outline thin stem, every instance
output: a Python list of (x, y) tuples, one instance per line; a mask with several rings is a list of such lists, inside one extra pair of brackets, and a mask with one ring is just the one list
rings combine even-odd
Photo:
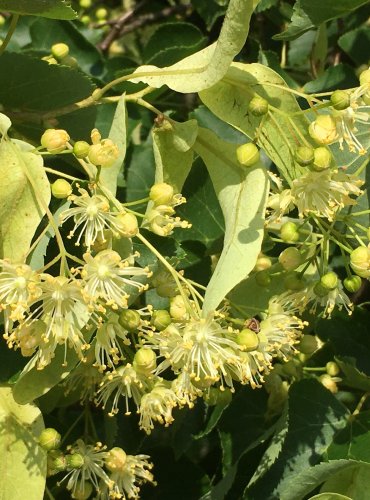
[(63, 177), (72, 181), (84, 182), (83, 181), (83, 180), (65, 173), (61, 172), (58, 171), (48, 167), (44, 167), (44, 170), (49, 173), (57, 175), (61, 177)]
[(63, 444), (67, 441), (66, 440), (71, 433), (82, 419), (85, 413), (81, 412), (74, 422), (72, 424), (67, 431), (63, 436), (63, 438), (61, 444)]
[(151, 198), (148, 197), (144, 198), (130, 202), (121, 203), (123, 207), (127, 207), (139, 204), (148, 202), (150, 199)]
[(364, 160), (364, 161), (356, 171), (353, 175), (355, 176), (359, 176), (363, 171), (365, 169), (369, 162), (369, 157)]
[(48, 487), (45, 484), (45, 491), (47, 494), (50, 500), (55, 500), (55, 498), (52, 494)]
[(370, 392), (366, 392), (361, 398), (358, 404), (352, 414), (350, 418), (352, 419), (357, 416), (360, 412), (364, 404), (369, 397), (370, 396)]
[(18, 23), (20, 16), (19, 14), (14, 14), (12, 17), (10, 25), (6, 36), (1, 46), (0, 47), (0, 55), (4, 52), (6, 48), (9, 43)]

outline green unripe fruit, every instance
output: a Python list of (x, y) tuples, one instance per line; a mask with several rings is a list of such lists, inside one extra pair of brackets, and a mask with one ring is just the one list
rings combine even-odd
[(326, 364), (326, 368), (327, 374), (333, 377), (337, 376), (340, 372), (340, 369), (338, 365), (333, 361), (331, 361)]
[(261, 97), (256, 95), (251, 100), (248, 107), (249, 112), (253, 115), (257, 117), (265, 115), (268, 111), (269, 105), (267, 100)]
[(51, 53), (54, 58), (59, 61), (60, 61), (68, 56), (69, 52), (69, 47), (67, 44), (63, 43), (56, 43), (58, 44), (54, 44), (51, 48)]
[(348, 93), (346, 91), (342, 90), (335, 90), (331, 96), (330, 101), (332, 106), (337, 110), (343, 110), (349, 107), (350, 103), (350, 97)]
[(92, 4), (92, 0), (80, 0), (79, 3), (80, 7), (84, 9), (86, 9), (90, 8)]
[(350, 293), (354, 293), (358, 291), (361, 287), (362, 283), (362, 280), (360, 276), (354, 276), (348, 277), (344, 279), (343, 283), (346, 290), (350, 292)]
[(350, 264), (354, 272), (359, 276), (363, 278), (370, 278), (370, 249), (367, 247), (361, 246), (352, 251), (350, 255)]
[(96, 18), (101, 21), (106, 19), (108, 15), (108, 10), (102, 7), (102, 8), (97, 9), (95, 13)]
[(122, 214), (118, 215), (116, 219), (118, 224), (118, 229), (120, 236), (127, 238), (132, 238), (137, 235), (138, 231), (138, 223), (137, 219), (135, 215), (131, 213)]
[(322, 276), (320, 280), (320, 283), (323, 288), (329, 291), (331, 291), (337, 288), (338, 284), (338, 276), (333, 272), (329, 272)]
[(53, 428), (45, 428), (41, 433), (39, 437), (39, 444), (44, 450), (48, 451), (55, 450), (59, 448), (61, 443), (61, 437), (60, 433)]
[(319, 147), (314, 150), (314, 160), (312, 165), (312, 169), (315, 171), (322, 171), (327, 169), (330, 168), (332, 161), (332, 155), (330, 151), (330, 150), (325, 147)]
[(124, 310), (120, 313), (118, 321), (120, 325), (131, 333), (136, 331), (139, 327), (141, 323), (141, 319), (140, 314), (136, 311), (132, 309), (127, 309), (125, 310)]
[(271, 281), (271, 278), (267, 270), (265, 270), (263, 271), (257, 272), (255, 275), (255, 279), (257, 284), (262, 287), (266, 287), (270, 285)]
[(317, 350), (318, 346), (318, 343), (316, 337), (311, 335), (304, 335), (297, 348), (301, 353), (308, 355), (310, 355)]
[(93, 492), (93, 487), (91, 483), (87, 481), (78, 481), (76, 486), (73, 490), (73, 494), (72, 492), (70, 497), (76, 500), (86, 500), (90, 497)]
[(158, 331), (162, 331), (169, 326), (169, 325), (172, 321), (171, 317), (168, 311), (166, 310), (158, 310), (154, 311), (151, 319), (151, 323)]
[(314, 149), (311, 147), (305, 146), (301, 146), (296, 150), (295, 154), (295, 158), (298, 164), (302, 166), (306, 166), (311, 165), (314, 159)]
[(84, 464), (84, 457), (79, 453), (73, 453), (71, 454), (66, 456), (66, 463), (68, 468), (76, 469), (81, 468)]
[(329, 290), (322, 285), (320, 281), (318, 281), (314, 286), (313, 290), (316, 296), (320, 298), (326, 297), (328, 295), (329, 291)]
[(294, 270), (302, 264), (302, 256), (299, 251), (296, 247), (289, 247), (284, 250), (281, 253), (278, 258), (279, 262), (285, 270), (290, 271)]
[(245, 351), (249, 352), (253, 351), (257, 349), (259, 344), (259, 338), (257, 333), (248, 328), (242, 330), (236, 334), (236, 341), (239, 345), (243, 347)]
[(90, 146), (86, 141), (78, 141), (74, 144), (73, 151), (74, 155), (79, 159), (82, 159), (87, 157), (89, 152)]
[(51, 186), (52, 195), (56, 198), (59, 199), (64, 199), (71, 195), (72, 191), (72, 187), (70, 183), (64, 179), (57, 179)]
[(370, 69), (366, 69), (366, 70), (362, 72), (359, 76), (360, 85), (366, 85), (364, 84), (370, 85)]
[(149, 196), (150, 200), (157, 206), (162, 205), (168, 205), (172, 202), (174, 194), (174, 190), (172, 186), (166, 183), (158, 183), (153, 185), (150, 191)]
[(47, 476), (51, 476), (65, 470), (67, 466), (66, 458), (62, 451), (58, 450), (52, 450), (48, 452), (47, 457)]
[(249, 143), (241, 145), (237, 148), (236, 153), (237, 159), (240, 164), (246, 167), (250, 167), (256, 164), (260, 159), (260, 153), (257, 147), (254, 143)]
[(312, 138), (318, 143), (324, 145), (330, 144), (336, 140), (338, 136), (336, 127), (336, 123), (331, 115), (320, 115), (309, 125), (309, 133)]
[(335, 394), (338, 392), (338, 388), (336, 383), (328, 374), (324, 374), (319, 377), (319, 379), (320, 383), (333, 394)]
[(123, 449), (118, 447), (114, 447), (108, 452), (108, 456), (105, 459), (105, 465), (108, 470), (112, 472), (119, 471), (123, 471), (125, 467), (127, 459), (127, 455)]
[(297, 273), (290, 273), (285, 277), (284, 282), (284, 287), (288, 290), (299, 291), (305, 288), (305, 282), (301, 279)]
[(156, 360), (156, 354), (152, 349), (143, 347), (138, 350), (135, 354), (133, 362), (133, 366), (135, 370), (146, 374), (150, 374), (155, 369), (157, 365)]
[(286, 222), (281, 226), (280, 231), (280, 237), (284, 242), (289, 243), (298, 241), (299, 237), (298, 228), (296, 224), (292, 222)]

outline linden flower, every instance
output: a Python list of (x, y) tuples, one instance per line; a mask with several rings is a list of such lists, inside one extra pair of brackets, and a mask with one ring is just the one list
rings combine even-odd
[(115, 309), (119, 307), (126, 308), (131, 286), (135, 288), (140, 292), (146, 289), (148, 286), (130, 278), (134, 276), (143, 276), (150, 277), (149, 269), (130, 266), (128, 260), (122, 260), (119, 254), (112, 250), (105, 250), (100, 252), (94, 257), (88, 253), (84, 254), (84, 259), (86, 264), (81, 272), (81, 276), (85, 280), (86, 284), (84, 288), (84, 292), (88, 299), (95, 301), (99, 299), (103, 299), (107, 305)]
[(157, 422), (167, 427), (173, 422), (172, 412), (178, 403), (178, 398), (172, 389), (166, 386), (164, 381), (155, 385), (151, 392), (144, 394), (141, 400), (138, 412), (140, 415), (139, 427), (145, 431), (149, 435), (154, 428), (154, 422)]
[(192, 226), (188, 222), (180, 219), (180, 217), (172, 217), (176, 211), (171, 206), (167, 205), (159, 205), (151, 209), (146, 216), (145, 225), (149, 227), (151, 231), (160, 236), (167, 236), (171, 234), (176, 227), (184, 228), (189, 228)]
[(104, 167), (109, 167), (113, 165), (119, 156), (119, 150), (116, 144), (112, 140), (108, 139), (104, 139), (98, 144), (93, 144), (89, 149), (88, 153), (88, 157), (90, 161), (93, 165)]
[(279, 222), (283, 216), (291, 211), (294, 207), (294, 199), (292, 193), (290, 189), (286, 189), (278, 193), (274, 193), (269, 196), (267, 203), (267, 208), (271, 210), (269, 210), (270, 214), (268, 219), (270, 222), (277, 221)]
[(130, 345), (130, 341), (127, 337), (128, 331), (123, 328), (118, 322), (118, 315), (111, 315), (108, 320), (98, 327), (95, 338), (95, 356), (96, 360), (95, 364), (99, 369), (100, 371), (104, 371), (108, 367), (112, 368), (120, 361), (124, 359), (124, 355), (118, 339), (121, 339), (125, 345)]
[(353, 176), (328, 169), (321, 172), (311, 172), (293, 181), (293, 186), (291, 192), (299, 212), (299, 216), (303, 217), (307, 215), (311, 212), (318, 216), (332, 220), (336, 212), (343, 207), (356, 204), (356, 200), (352, 199), (351, 196), (358, 196), (362, 194), (360, 187), (363, 183), (363, 181)]
[(119, 400), (121, 396), (125, 398), (126, 408), (126, 415), (130, 415), (129, 404), (129, 399), (133, 399), (137, 407), (139, 407), (141, 398), (148, 389), (149, 387), (150, 381), (149, 377), (136, 371), (131, 364), (127, 364), (110, 373), (105, 376), (98, 391), (98, 395), (96, 401), (97, 404), (103, 404), (103, 410), (106, 406), (110, 397), (114, 394), (111, 408), (109, 415), (114, 415), (118, 413), (118, 408)]
[(79, 400), (81, 404), (83, 404), (93, 400), (98, 387), (102, 381), (103, 376), (96, 366), (94, 366), (90, 357), (90, 353), (87, 356), (87, 362), (81, 363), (73, 370), (64, 383), (65, 393), (67, 395), (73, 391), (79, 390), (80, 395)]
[(72, 238), (77, 230), (80, 228), (80, 232), (75, 245), (79, 246), (82, 238), (84, 238), (84, 243), (89, 252), (91, 247), (98, 238), (101, 242), (106, 242), (104, 229), (110, 229), (114, 232), (119, 232), (119, 224), (116, 219), (118, 213), (111, 212), (108, 200), (104, 196), (95, 194), (91, 196), (85, 189), (79, 187), (80, 196), (72, 195), (68, 198), (73, 202), (76, 207), (67, 209), (60, 214), (60, 221), (62, 225), (69, 218), (73, 217), (75, 223), (74, 227), (69, 233), (68, 238)]
[(171, 382), (171, 387), (176, 396), (178, 400), (178, 405), (183, 406), (187, 405), (190, 409), (194, 407), (194, 401), (203, 394), (202, 390), (194, 386), (188, 373), (187, 372), (183, 372), (178, 375), (178, 377)]
[(153, 474), (150, 472), (154, 465), (148, 461), (150, 457), (146, 455), (128, 455), (120, 448), (117, 447), (110, 450), (106, 462), (106, 467), (111, 471), (110, 478), (113, 484), (111, 489), (104, 487), (101, 493), (101, 498), (134, 499), (140, 498), (140, 486), (145, 482), (149, 482), (155, 484)]

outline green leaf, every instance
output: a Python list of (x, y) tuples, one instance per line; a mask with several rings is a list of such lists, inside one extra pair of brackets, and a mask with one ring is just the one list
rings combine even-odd
[(307, 83), (304, 87), (304, 91), (308, 93), (317, 93), (325, 91), (332, 91), (338, 89), (345, 89), (355, 87), (358, 85), (358, 80), (353, 69), (348, 65), (340, 63), (339, 65), (329, 67), (317, 78)]
[(69, 20), (77, 18), (77, 13), (63, 0), (0, 0), (0, 10), (22, 15), (31, 15), (44, 17), (54, 19)]
[(226, 9), (223, 2), (222, 6), (217, 0), (208, 0), (205, 3), (204, 0), (193, 0), (192, 4), (195, 8), (195, 9), (203, 19), (207, 26), (208, 30), (210, 30), (216, 21), (219, 17), (224, 15)]
[(338, 41), (338, 44), (346, 54), (348, 54), (351, 58), (356, 64), (356, 65), (367, 64), (369, 55), (368, 52), (368, 48), (370, 45), (370, 29), (367, 25), (350, 31), (341, 36)]
[(4, 137), (0, 144), (0, 175), (2, 186), (0, 194), (0, 255), (4, 258), (8, 258), (16, 262), (24, 261), (36, 229), (45, 213), (51, 197), (50, 185), (44, 170), (42, 157), (31, 152), (34, 148), (26, 143), (19, 141), (15, 143)]
[(351, 498), (340, 494), (334, 493), (322, 493), (309, 498), (309, 500), (352, 500)]
[(369, 463), (370, 468), (370, 411), (364, 411), (352, 417), (348, 422), (346, 428), (339, 432), (335, 437), (333, 442), (327, 450), (327, 458), (330, 460), (347, 459), (360, 460)]
[(343, 382), (350, 387), (361, 390), (366, 392), (370, 391), (370, 376), (367, 375), (359, 370), (356, 366), (356, 359), (351, 357), (337, 357), (336, 361), (340, 367), (344, 375)]
[(0, 437), (1, 473), (0, 496), (2, 500), (42, 500), (44, 493), (46, 474), (46, 454), (38, 444), (38, 438), (44, 427), (42, 416), (38, 408), (32, 404), (20, 405), (14, 401), (11, 388), (3, 385), (0, 389)]
[(365, 464), (362, 462), (356, 462), (360, 465), (356, 467), (349, 468), (341, 471), (333, 475), (325, 482), (320, 491), (323, 492), (336, 492), (336, 493), (348, 496), (352, 500), (368, 500), (368, 493), (370, 486), (370, 471), (369, 464)]
[(346, 425), (348, 414), (347, 409), (338, 402), (334, 396), (314, 379), (307, 379), (294, 383), (291, 387), (289, 393), (288, 424), (288, 430), (278, 458), (259, 480), (246, 490), (247, 498), (255, 499), (264, 498), (271, 498), (294, 499), (290, 495), (291, 484), (296, 476), (307, 471), (320, 461), (322, 455), (333, 440), (335, 433)]
[[(233, 63), (229, 69), (224, 79), (209, 89), (203, 91), (199, 94), (203, 103), (218, 117), (244, 133), (252, 139), (257, 139), (258, 144), (277, 166), (289, 183), (303, 173), (303, 169), (297, 165), (294, 159), (294, 152), (299, 142), (297, 135), (302, 135), (309, 143), (308, 127), (309, 123), (304, 115), (298, 115), (294, 117), (294, 128), (292, 119), (287, 115), (299, 112), (300, 108), (294, 96), (289, 90), (283, 79), (271, 69), (260, 64), (249, 64)], [(265, 98), (272, 107), (279, 108), (279, 113), (272, 110), (263, 118), (253, 116), (248, 110), (248, 104), (255, 94)], [(261, 133), (257, 130), (262, 120), (264, 120)]]
[(285, 31), (277, 35), (273, 36), (273, 39), (278, 40), (283, 40), (287, 41), (296, 39), (308, 31), (314, 28), (314, 24), (301, 6), (299, 0), (295, 4), (293, 8), (293, 14), (290, 23)]
[(142, 82), (157, 88), (166, 85), (173, 90), (185, 93), (196, 92), (210, 87), (223, 77), (232, 61), (242, 48), (247, 38), (251, 16), (259, 0), (230, 0), (228, 8), (218, 41), (202, 50), (186, 58), (171, 66), (164, 68), (159, 68), (155, 66), (141, 66), (134, 72), (138, 75), (129, 81)]
[(236, 156), (236, 145), (223, 141), (212, 132), (206, 129), (200, 129), (194, 149), (202, 158), (207, 167), (223, 212), (225, 221), (225, 235), (223, 251), (207, 289), (203, 306), (203, 314), (216, 309), (225, 296), (241, 281), (246, 278), (254, 266), (261, 248), (263, 236), (264, 214), (269, 186), (267, 175), (261, 162), (248, 169), (244, 169), (238, 163)]
[(323, 3), (322, 0), (299, 0), (301, 7), (313, 23), (317, 26), (329, 20), (344, 16), (349, 14), (360, 7), (368, 4), (368, 0), (327, 0)]

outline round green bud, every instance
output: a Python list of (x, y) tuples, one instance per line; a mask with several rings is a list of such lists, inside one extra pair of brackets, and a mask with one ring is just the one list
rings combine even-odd
[(319, 147), (314, 149), (314, 159), (313, 163), (311, 167), (314, 171), (322, 171), (327, 169), (330, 168), (332, 161), (332, 155), (330, 151), (330, 150), (325, 147)]
[(316, 296), (320, 298), (326, 297), (328, 295), (329, 291), (329, 290), (322, 285), (320, 281), (318, 281), (314, 286), (313, 290)]
[(62, 451), (58, 450), (52, 450), (48, 452), (47, 457), (47, 476), (51, 476), (65, 470), (67, 467), (66, 458)]
[(338, 392), (338, 388), (336, 382), (332, 379), (330, 375), (326, 374), (324, 374), (319, 377), (319, 379), (320, 383), (333, 394), (335, 394)]
[(51, 153), (58, 153), (64, 151), (70, 138), (68, 134), (65, 130), (61, 129), (47, 129), (43, 134), (40, 141), (42, 146), (47, 149)]
[(312, 335), (304, 335), (301, 340), (297, 347), (298, 350), (302, 353), (308, 355), (310, 355), (317, 350), (318, 346), (318, 343), (316, 337)]
[(172, 186), (166, 183), (157, 183), (152, 186), (149, 195), (150, 200), (157, 206), (162, 205), (168, 205), (172, 202), (174, 194), (174, 190)]
[(51, 53), (54, 58), (59, 61), (60, 61), (69, 55), (69, 47), (67, 44), (63, 43), (58, 43), (51, 46)]
[(246, 167), (250, 167), (254, 165), (259, 161), (260, 157), (260, 153), (257, 147), (254, 143), (248, 143), (242, 145), (237, 148), (236, 153), (237, 159), (240, 164)]
[(335, 90), (331, 96), (330, 101), (332, 106), (337, 110), (343, 110), (349, 107), (350, 103), (350, 98), (349, 93), (343, 90)]
[(301, 279), (297, 273), (293, 272), (294, 273), (288, 273), (284, 279), (284, 288), (288, 290), (299, 291), (305, 288), (305, 284), (304, 280)]
[(118, 447), (114, 447), (108, 452), (108, 456), (105, 459), (105, 465), (108, 470), (112, 472), (119, 471), (123, 471), (125, 467), (127, 459), (127, 455), (123, 449)]
[(71, 494), (71, 498), (72, 498), (76, 500), (86, 500), (92, 495), (93, 491), (93, 487), (91, 483), (87, 481), (80, 481), (82, 480), (78, 481)]
[(336, 362), (332, 361), (331, 361), (326, 364), (326, 368), (327, 374), (333, 377), (337, 376), (340, 372), (340, 369)]
[(79, 453), (73, 453), (71, 454), (66, 456), (66, 463), (68, 468), (76, 469), (81, 468), (84, 464), (84, 457)]
[(132, 238), (137, 235), (138, 231), (138, 222), (136, 216), (130, 212), (123, 214), (119, 214), (116, 219), (118, 226), (118, 231), (120, 236), (127, 238)]
[(289, 243), (298, 241), (299, 237), (299, 235), (298, 228), (296, 224), (292, 222), (286, 222), (281, 226), (280, 231), (280, 237), (284, 242)]
[(321, 286), (328, 291), (331, 291), (337, 288), (338, 284), (338, 277), (335, 272), (330, 272), (328, 273), (327, 273), (321, 277), (320, 282)]
[(336, 140), (338, 136), (337, 132), (336, 123), (331, 115), (320, 115), (309, 125), (309, 133), (312, 138), (318, 143), (324, 145), (330, 144)]
[(161, 268), (154, 273), (151, 281), (153, 286), (156, 288), (156, 292), (160, 297), (167, 298), (173, 297), (178, 294), (178, 288), (175, 281), (172, 276), (167, 270)]
[(168, 327), (169, 325), (172, 321), (171, 317), (168, 311), (166, 310), (156, 310), (155, 312), (154, 310), (151, 320), (151, 324), (157, 329), (155, 330), (161, 331)]
[(5, 17), (4, 16), (0, 14), (0, 27), (4, 26), (6, 21)]
[(90, 149), (90, 145), (85, 141), (78, 141), (74, 144), (73, 151), (74, 155), (79, 159), (82, 159), (87, 157)]
[(60, 178), (55, 181), (51, 186), (51, 191), (53, 196), (58, 199), (64, 199), (71, 195), (72, 191), (72, 187), (70, 183), (64, 179)]
[(88, 15), (83, 15), (80, 20), (81, 20), (81, 22), (85, 25), (89, 25), (91, 22), (91, 17)]
[(170, 314), (173, 319), (178, 320), (182, 320), (186, 319), (187, 315), (187, 308), (183, 298), (181, 295), (175, 295), (177, 296), (171, 298), (170, 301)]
[(314, 159), (314, 149), (311, 147), (305, 146), (301, 146), (296, 150), (295, 154), (295, 158), (298, 164), (302, 166), (306, 166), (311, 165)]
[(269, 269), (272, 265), (272, 262), (270, 258), (266, 256), (262, 255), (257, 259), (257, 260), (256, 264), (253, 270), (257, 272)]
[(269, 105), (267, 100), (257, 95), (256, 94), (251, 100), (248, 107), (249, 112), (253, 115), (258, 117), (261, 116), (265, 115), (268, 111)]
[(302, 264), (302, 256), (299, 250), (295, 247), (288, 247), (282, 251), (278, 258), (279, 262), (285, 270), (290, 271), (294, 270)]
[(360, 276), (353, 275), (353, 276), (345, 278), (343, 281), (344, 286), (348, 292), (349, 291), (350, 293), (354, 293), (356, 292), (360, 289), (362, 284), (362, 280)]
[(255, 275), (255, 279), (257, 284), (262, 287), (266, 287), (270, 285), (271, 281), (271, 278), (267, 269), (263, 271), (257, 272)]
[(141, 319), (140, 315), (136, 310), (130, 309), (126, 309), (122, 311), (121, 310), (118, 321), (121, 326), (130, 332), (135, 332), (139, 327), (141, 323)]
[(95, 13), (96, 18), (101, 21), (105, 20), (108, 16), (108, 10), (103, 7), (102, 7), (98, 9), (97, 9)]
[(156, 354), (151, 348), (142, 347), (136, 352), (134, 358), (133, 362), (133, 366), (136, 371), (141, 372), (148, 375), (154, 371), (157, 365)]
[(370, 278), (370, 249), (367, 247), (361, 246), (352, 251), (350, 255), (350, 264), (354, 272), (359, 276), (363, 278)]
[(55, 450), (59, 448), (61, 443), (61, 437), (60, 433), (53, 428), (45, 428), (41, 433), (39, 437), (39, 443), (42, 448), (48, 451)]
[(79, 4), (82, 9), (87, 9), (91, 7), (92, 5), (92, 0), (79, 0)]
[(370, 85), (370, 68), (362, 72), (359, 76), (360, 85)]
[(248, 328), (245, 328), (236, 334), (236, 340), (237, 344), (243, 347), (245, 351), (249, 352), (253, 351), (257, 349), (259, 344), (259, 338), (257, 333)]

